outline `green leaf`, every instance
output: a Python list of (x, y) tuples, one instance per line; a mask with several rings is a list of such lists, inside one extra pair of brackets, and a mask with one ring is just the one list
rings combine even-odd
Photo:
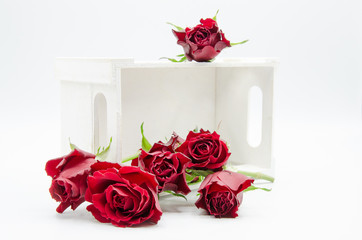
[(193, 128), (193, 132), (196, 132), (194, 133), (199, 132), (199, 129), (197, 125), (194, 130)]
[(163, 57), (159, 58), (162, 59), (166, 59), (172, 62), (177, 62), (179, 61), (173, 58)]
[(184, 31), (184, 28), (181, 27), (169, 22), (166, 22), (166, 24), (168, 24), (172, 26), (178, 30), (179, 31)]
[(180, 55), (176, 55), (176, 57), (184, 57), (186, 55), (184, 54), (178, 54)]
[(181, 197), (184, 198), (187, 202), (187, 198), (182, 194), (176, 193), (172, 191), (162, 191), (170, 194), (172, 194), (172, 195), (177, 197)]
[(111, 136), (110, 141), (107, 147), (106, 148), (102, 147), (103, 148), (99, 147), (96, 154), (96, 159), (101, 161), (105, 161), (108, 155), (109, 151), (112, 141), (112, 137)]
[(249, 41), (250, 40), (243, 40), (245, 41), (234, 43), (230, 43), (231, 47), (232, 46), (243, 44)]
[(203, 181), (205, 178), (201, 176), (198, 176), (198, 179), (196, 181), (192, 182), (187, 182), (188, 185), (194, 185)]
[(218, 9), (215, 15), (212, 19), (215, 21), (217, 21), (217, 15), (219, 11), (219, 9)]
[(183, 57), (178, 60), (174, 58), (162, 57), (159, 59), (166, 59), (172, 62), (185, 62), (187, 59), (185, 56)]
[(264, 188), (257, 187), (253, 185), (251, 185), (251, 186), (244, 190), (243, 192), (246, 192), (256, 190), (261, 190), (270, 192), (272, 189)]
[(138, 150), (137, 153), (122, 159), (122, 163), (124, 163), (132, 160), (138, 157), (141, 152), (141, 150)]
[(75, 144), (71, 143), (70, 138), (68, 138), (70, 147), (72, 151), (75, 149), (79, 149)]
[(196, 177), (190, 174), (186, 173), (185, 175), (186, 177), (186, 181), (188, 182), (190, 182)]
[(142, 142), (142, 149), (148, 152), (151, 148), (152, 146), (146, 138), (145, 139), (143, 127), (144, 123), (144, 121), (141, 125)]

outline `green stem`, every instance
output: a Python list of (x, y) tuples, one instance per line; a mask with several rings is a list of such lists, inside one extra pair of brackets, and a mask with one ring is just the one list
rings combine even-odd
[(262, 179), (270, 182), (274, 182), (274, 178), (270, 176), (259, 172), (255, 172), (241, 171), (240, 170), (238, 171), (237, 172), (247, 176), (251, 177), (255, 179)]

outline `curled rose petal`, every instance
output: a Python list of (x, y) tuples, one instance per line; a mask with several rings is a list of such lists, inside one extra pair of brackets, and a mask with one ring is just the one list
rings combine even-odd
[(242, 191), (249, 187), (254, 180), (241, 174), (229, 171), (224, 170), (219, 172), (214, 173), (207, 176), (199, 187), (198, 191), (200, 195), (199, 199), (196, 201), (195, 205), (199, 208), (205, 209), (208, 213), (217, 217), (234, 217), (238, 216), (237, 212), (239, 207), (242, 203), (243, 195)]
[(62, 157), (56, 159), (50, 160), (46, 163), (45, 169), (48, 175), (52, 177), (52, 182), (51, 186), (49, 190), (52, 197), (58, 202), (60, 202), (60, 204), (56, 210), (58, 213), (62, 213), (70, 206), (74, 210), (82, 203), (86, 200), (84, 198), (87, 187), (87, 178), (91, 171), (91, 165), (96, 162), (94, 154), (88, 153), (79, 149), (75, 149), (70, 153)]

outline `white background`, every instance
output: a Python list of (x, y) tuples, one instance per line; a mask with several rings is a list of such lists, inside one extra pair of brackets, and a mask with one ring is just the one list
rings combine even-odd
[[(361, 116), (362, 92), (362, 1), (318, 1), (314, 0), (294, 1), (270, 1), (265, 0), (243, 1), (119, 1), (39, 1), (0, 0), (0, 145), (1, 153), (0, 176), (0, 239), (18, 239), (28, 237), (42, 239), (71, 239), (85, 236), (89, 239), (109, 238), (152, 239), (172, 238), (219, 239), (233, 236), (239, 239), (361, 239), (362, 193), (362, 139)], [(182, 48), (176, 44), (167, 21), (184, 26), (195, 26), (201, 17), (212, 17), (219, 8), (218, 24), (231, 42), (250, 40), (247, 44), (224, 50), (218, 58), (237, 57), (278, 57), (281, 61), (275, 86), (275, 133), (276, 181), (272, 192), (250, 192), (246, 194), (237, 219), (217, 219), (207, 216), (192, 206), (192, 200), (186, 203), (178, 200), (176, 206), (163, 201), (164, 214), (158, 225), (136, 228), (120, 229), (107, 224), (99, 224), (82, 206), (77, 212), (67, 211), (61, 216), (54, 211), (57, 205), (49, 196), (50, 178), (45, 175), (44, 167), (47, 160), (60, 155), (60, 88), (54, 77), (54, 57), (133, 57), (137, 60), (155, 60), (164, 56), (172, 57), (182, 52)]]

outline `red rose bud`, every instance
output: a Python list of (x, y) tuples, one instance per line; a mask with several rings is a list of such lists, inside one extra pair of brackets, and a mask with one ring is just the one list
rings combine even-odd
[(210, 215), (214, 215), (216, 217), (238, 217), (237, 211), (242, 202), (243, 195), (242, 191), (249, 187), (254, 180), (248, 177), (241, 174), (229, 171), (224, 170), (219, 172), (214, 173), (207, 176), (199, 187), (198, 191), (200, 195), (199, 199), (196, 201), (195, 205), (199, 208), (205, 209)]
[(56, 159), (50, 160), (46, 163), (46, 167), (45, 169), (48, 175), (53, 178), (52, 184), (49, 190), (51, 195), (57, 202), (61, 202), (56, 210), (59, 214), (63, 212), (70, 206), (74, 210), (82, 203), (85, 201), (84, 197), (87, 187), (87, 178), (91, 170), (91, 165), (96, 162), (94, 154), (88, 153), (78, 149), (76, 149), (67, 155)]
[(202, 62), (209, 61), (216, 57), (225, 47), (231, 47), (230, 41), (226, 39), (223, 32), (217, 27), (217, 22), (210, 18), (204, 19), (200, 19), (201, 24), (198, 25), (193, 28), (187, 28), (183, 31), (178, 32), (178, 31), (173, 30), (173, 32), (178, 41), (177, 40), (177, 44), (181, 45), (184, 49), (185, 55), (189, 61), (194, 60), (198, 62)]
[(204, 131), (202, 128), (199, 133), (197, 133), (190, 131), (185, 141), (176, 151), (184, 154), (191, 159), (191, 163), (189, 164), (188, 168), (192, 168), (202, 170), (211, 170), (216, 171), (221, 170), (223, 165), (225, 165), (230, 155), (228, 148), (225, 142), (220, 139), (220, 135), (215, 132), (211, 133), (208, 131)]
[(174, 153), (174, 148), (180, 144), (181, 139), (175, 134), (174, 134), (168, 143), (165, 144), (161, 142), (155, 143), (152, 147), (149, 152), (142, 150), (140, 156), (132, 161), (132, 166), (138, 166), (142, 169), (155, 175), (157, 180), (159, 184), (158, 188), (158, 192), (169, 190), (186, 195), (191, 191), (188, 186), (186, 182), (185, 170), (190, 161), (190, 159), (181, 153)]
[(105, 169), (94, 172), (93, 175), (88, 177), (88, 188), (85, 197), (86, 200), (92, 203), (87, 208), (97, 220), (103, 223), (111, 223), (116, 226), (121, 227), (125, 227), (139, 224), (148, 220), (157, 223), (162, 215), (162, 212), (158, 202), (157, 191), (158, 184), (154, 175), (146, 172), (137, 167), (115, 165), (97, 164), (95, 168), (99, 169), (103, 166)]

